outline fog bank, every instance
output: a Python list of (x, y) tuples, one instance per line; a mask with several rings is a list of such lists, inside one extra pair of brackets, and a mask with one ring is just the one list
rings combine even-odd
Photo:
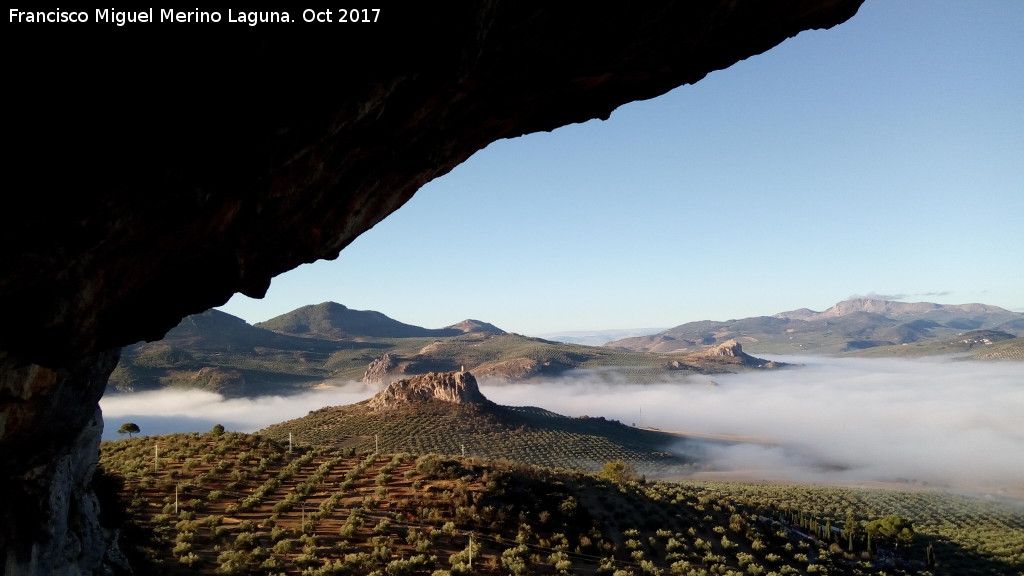
[[(753, 441), (730, 445), (703, 445), (715, 471), (753, 478), (834, 482), (905, 481), (944, 485), (1024, 488), (1024, 365), (1017, 363), (952, 362), (947, 360), (847, 359), (804, 357), (771, 357), (803, 366), (771, 372), (686, 377), (676, 383), (644, 386), (597, 384), (583, 372), (566, 379), (504, 387), (488, 387), (484, 394), (502, 404), (544, 403), (544, 408), (567, 415), (599, 415), (642, 426), (705, 435), (740, 435)], [(680, 451), (695, 448), (682, 442)]]
[[(897, 481), (1024, 492), (1024, 364), (913, 360), (840, 359), (802, 356), (772, 358), (804, 366), (771, 372), (683, 377), (672, 383), (640, 386), (617, 381), (613, 373), (574, 372), (562, 378), (519, 384), (480, 383), (484, 395), (502, 405), (534, 405), (568, 416), (601, 416), (634, 425), (684, 432), (695, 436), (738, 435), (745, 441), (731, 444), (694, 442), (681, 439), (677, 447), (680, 452), (703, 454), (710, 461), (705, 476), (747, 477), (753, 479), (840, 482)], [(107, 424), (104, 439), (116, 438), (120, 422), (137, 422), (145, 434), (208, 430), (217, 422), (232, 430), (255, 431), (270, 424), (298, 417), (323, 406), (354, 403), (372, 396), (379, 388), (352, 382), (295, 396), (230, 399), (201, 391), (137, 393), (107, 396), (101, 402)]]
[(105, 422), (103, 440), (118, 439), (117, 430), (122, 422), (135, 422), (145, 435), (179, 432), (206, 432), (219, 423), (229, 430), (244, 432), (253, 432), (272, 424), (304, 416), (310, 411), (326, 406), (346, 405), (365, 400), (381, 389), (358, 382), (344, 381), (331, 386), (299, 394), (286, 396), (264, 396), (252, 398), (226, 398), (220, 394), (199, 390), (169, 390), (107, 395), (100, 402)]

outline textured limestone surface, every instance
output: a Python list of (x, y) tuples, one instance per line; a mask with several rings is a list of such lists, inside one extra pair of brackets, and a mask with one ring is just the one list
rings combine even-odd
[(370, 362), (361, 381), (370, 383), (386, 381), (389, 378), (397, 363), (395, 356), (390, 353), (384, 353), (383, 355)]
[(9, 25), (5, 84), (7, 100), (4, 223), (0, 230), (0, 460), (5, 464), (0, 483), (0, 561), (7, 574), (92, 574), (110, 566), (90, 484), (99, 429), (98, 399), (121, 345), (159, 338), (185, 316), (222, 304), (235, 292), (262, 297), (274, 275), (320, 258), (333, 258), (358, 235), (401, 206), (426, 182), (444, 174), (491, 141), (607, 116), (623, 103), (653, 97), (767, 49), (805, 29), (831, 27), (853, 16), (862, 0), (710, 0), (642, 3), (608, 11), (591, 3), (481, 0), (384, 7), (380, 22), (362, 24), (192, 25)]
[(393, 382), (385, 389), (367, 401), (369, 406), (376, 410), (385, 410), (406, 407), (422, 402), (439, 401), (455, 404), (484, 403), (490, 402), (480, 392), (476, 379), (470, 372), (459, 372), (437, 373), (432, 372)]

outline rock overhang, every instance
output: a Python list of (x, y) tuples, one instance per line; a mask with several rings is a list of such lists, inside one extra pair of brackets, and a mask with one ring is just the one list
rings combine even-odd
[(333, 258), (353, 239), (405, 203), (424, 183), (444, 174), (492, 141), (607, 116), (621, 104), (656, 96), (766, 50), (805, 29), (832, 27), (854, 15), (863, 0), (759, 0), (643, 3), (620, 10), (601, 10), (589, 3), (491, 2), (416, 3), (391, 27), (310, 28), (303, 24), (214, 27), (190, 25), (85, 27), (8, 25), (7, 38), (15, 50), (8, 62), (7, 218), (0, 230), (0, 414), (5, 424), (0, 446), (7, 473), (0, 486), (10, 497), (0, 504), (0, 561), (10, 573), (84, 574), (97, 572), (106, 546), (89, 486), (96, 455), (88, 452), (98, 438), (97, 401), (122, 345), (159, 338), (186, 316), (222, 304), (236, 292), (262, 297), (274, 276), (304, 263)]

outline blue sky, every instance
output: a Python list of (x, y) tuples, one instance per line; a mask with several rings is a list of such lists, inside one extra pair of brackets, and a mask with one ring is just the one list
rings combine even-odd
[(334, 261), (320, 261), (277, 277), (262, 301), (238, 295), (219, 309), (256, 323), (305, 305), (334, 300), (354, 309), (377, 310), (406, 323), (436, 328), (474, 317), (523, 334), (617, 328), (668, 327), (694, 320), (739, 318), (807, 307), (820, 310), (856, 294), (945, 303), (982, 302), (1024, 312), (1024, 6), (1022, 1), (868, 1), (853, 19), (829, 31), (807, 31), (769, 51), (658, 98), (622, 106), (609, 118), (494, 143), (448, 174), (424, 186), (406, 206), (357, 239)]

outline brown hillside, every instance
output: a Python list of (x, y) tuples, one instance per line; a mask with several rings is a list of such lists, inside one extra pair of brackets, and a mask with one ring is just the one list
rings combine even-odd
[[(922, 490), (911, 493), (826, 487), (712, 483), (655, 483), (631, 480), (627, 466), (619, 480), (595, 476), (497, 461), (326, 450), (287, 447), (257, 435), (209, 433), (126, 439), (102, 444), (100, 495), (106, 499), (105, 520), (118, 535), (120, 549), (132, 559), (136, 574), (329, 576), (379, 574), (391, 576), (621, 574), (822, 574), (868, 576), (923, 574), (969, 576), (1012, 573), (1024, 531), (1018, 514), (996, 503)], [(880, 536), (872, 540), (874, 555), (866, 553), (863, 535), (854, 540), (854, 554), (847, 551), (848, 541), (830, 538), (828, 527), (841, 529), (848, 510), (858, 523), (892, 514), (913, 518), (919, 541), (909, 552)], [(933, 545), (942, 562), (934, 571), (922, 572), (925, 542)], [(114, 518), (119, 497), (122, 517)]]

